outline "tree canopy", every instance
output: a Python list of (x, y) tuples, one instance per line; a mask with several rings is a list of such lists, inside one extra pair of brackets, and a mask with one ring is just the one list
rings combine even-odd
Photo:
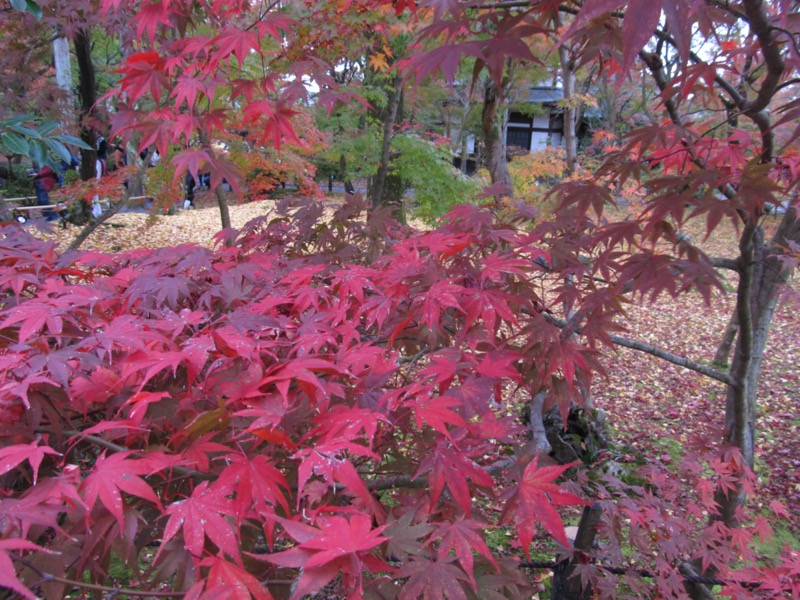
[[(709, 598), (712, 580), (727, 598), (777, 598), (799, 593), (800, 554), (792, 547), (764, 562), (753, 541), (767, 536), (770, 522), (746, 500), (753, 494), (760, 373), (777, 303), (787, 295), (800, 251), (797, 186), (800, 170), (799, 33), (793, 0), (641, 0), (421, 2), (376, 0), (283, 2), (199, 0), (101, 0), (81, 25), (61, 32), (89, 40), (92, 27), (115, 24), (122, 57), (100, 101), (108, 108), (111, 132), (140, 150), (157, 149), (173, 182), (208, 172), (224, 218), (214, 251), (193, 245), (122, 253), (65, 252), (8, 222), (0, 230), (0, 474), (6, 491), (0, 500), (0, 585), (23, 598), (62, 598), (73, 592), (196, 598), (299, 598), (332, 588), (349, 598), (523, 598), (533, 593), (524, 567), (534, 540), (569, 560), (575, 577), (602, 597)], [(690, 445), (674, 470), (651, 467), (627, 475), (575, 461), (560, 465), (545, 455), (538, 425), (550, 408), (567, 420), (577, 407), (593, 416), (592, 385), (616, 346), (631, 347), (701, 374), (725, 387), (718, 423)], [(565, 133), (564, 169), (541, 211), (512, 192), (525, 173), (507, 167), (502, 131), (505, 107), (525, 65), (552, 69), (566, 96), (559, 106), (571, 126), (595, 89), (610, 107), (641, 85), (638, 114), (617, 131), (596, 131), (593, 160), (578, 164), (576, 131)], [(426, 231), (414, 231), (394, 220), (390, 177), (404, 176), (432, 206), (437, 197), (425, 161), (434, 161), (447, 194), (470, 194), (460, 174), (444, 170), (443, 149), (397, 120), (403, 98), (433, 78), (482, 103), (480, 128), (491, 185)], [(223, 179), (236, 191), (247, 182), (243, 166), (277, 181), (288, 172), (270, 171), (286, 150), (301, 172), (326, 141), (312, 112), (343, 116), (339, 128), (372, 137), (371, 199), (350, 193), (333, 211), (314, 198), (289, 198), (239, 231), (228, 227)], [(734, 290), (736, 336), (730, 365), (710, 364), (620, 334), (626, 305), (697, 292), (707, 303), (727, 288)], [(596, 548), (572, 549), (563, 522), (594, 501), (603, 509)], [(739, 236), (736, 256), (709, 256), (683, 230), (699, 220), (709, 234), (727, 225)], [(16, 2), (2, 18), (34, 26), (36, 17), (60, 19), (60, 2)], [(110, 584), (109, 571), (122, 565), (132, 574), (125, 591)], [(500, 553), (491, 541), (494, 535), (511, 535), (519, 553)], [(608, 559), (631, 564), (619, 576), (603, 566)], [(23, 142), (4, 131), (3, 144)]]

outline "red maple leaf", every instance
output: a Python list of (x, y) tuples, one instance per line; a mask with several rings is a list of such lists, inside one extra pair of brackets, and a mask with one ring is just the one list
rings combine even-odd
[(179, 529), (183, 528), (184, 546), (196, 559), (202, 557), (206, 536), (222, 551), (240, 561), (239, 546), (236, 531), (225, 517), (235, 517), (235, 504), (227, 495), (231, 492), (228, 487), (223, 488), (219, 486), (209, 487), (209, 482), (204, 481), (194, 489), (190, 497), (173, 503), (167, 507), (166, 512), (169, 518), (164, 530), (161, 548), (178, 533)]
[(445, 280), (434, 283), (424, 296), (423, 305), (423, 319), (425, 323), (430, 329), (435, 330), (439, 328), (441, 313), (449, 308), (453, 308), (463, 312), (458, 298), (464, 291), (463, 287)]
[(509, 303), (518, 301), (518, 299), (500, 290), (491, 288), (485, 289), (474, 288), (465, 290), (462, 304), (466, 314), (466, 329), (471, 328), (480, 317), (484, 325), (493, 336), (497, 334), (498, 316), (513, 325), (517, 325), (517, 319)]
[(123, 75), (120, 85), (122, 91), (129, 95), (133, 103), (149, 91), (156, 103), (160, 102), (162, 90), (166, 86), (168, 79), (166, 74), (164, 61), (158, 53), (153, 51), (135, 53), (130, 55), (118, 72)]
[(30, 550), (49, 553), (48, 550), (26, 540), (13, 538), (0, 540), (0, 588), (7, 588), (18, 594), (22, 597), (32, 600), (37, 600), (37, 596), (26, 587), (22, 583), (18, 578), (12, 560), (8, 555), (7, 550)]
[(288, 490), (289, 486), (285, 478), (269, 461), (264, 455), (249, 457), (239, 454), (229, 454), (224, 458), (230, 463), (220, 475), (217, 484), (225, 488), (229, 488), (235, 491), (237, 512), (240, 516), (244, 516), (254, 507), (261, 515), (268, 515), (273, 513), (267, 502), (273, 506), (281, 506), (287, 513), (289, 509), (283, 490)]
[(392, 571), (391, 567), (370, 554), (373, 549), (389, 539), (381, 535), (385, 525), (372, 529), (372, 521), (369, 516), (357, 513), (352, 515), (349, 520), (341, 516), (320, 517), (317, 521), (318, 528), (283, 519), (278, 519), (288, 534), (300, 544), (292, 549), (263, 557), (267, 561), (280, 566), (303, 569), (292, 596), (292, 600), (317, 591), (338, 575), (342, 574), (346, 585), (352, 594), (347, 597), (361, 598), (363, 572)]
[(288, 402), (290, 385), (294, 383), (310, 397), (315, 397), (314, 390), (319, 390), (326, 397), (328, 393), (323, 381), (318, 378), (316, 374), (343, 374), (340, 368), (332, 362), (318, 358), (297, 358), (291, 361), (280, 363), (270, 368), (260, 383), (262, 386), (270, 383), (276, 386), (282, 397)]
[(262, 36), (266, 33), (279, 40), (283, 39), (284, 32), (291, 32), (297, 23), (292, 19), (281, 13), (274, 12), (270, 12), (263, 18), (261, 18), (257, 24), (257, 29)]
[(360, 456), (366, 456), (376, 461), (380, 460), (379, 456), (361, 445), (345, 442), (340, 443), (319, 445), (312, 449), (304, 449), (295, 454), (294, 457), (303, 459), (297, 470), (298, 506), (309, 479), (313, 475), (320, 477), (329, 485), (336, 483), (343, 485), (349, 493), (363, 502), (366, 507), (381, 521), (385, 518), (381, 504), (377, 502), (354, 466), (350, 460), (344, 456), (345, 452), (351, 455)]
[(22, 444), (7, 446), (0, 449), (0, 475), (4, 474), (15, 468), (27, 459), (33, 472), (33, 484), (36, 485), (39, 467), (45, 455), (58, 455), (60, 454), (48, 446), (40, 446), (38, 439), (26, 445)]
[(123, 504), (121, 491), (144, 499), (154, 503), (161, 509), (160, 501), (152, 489), (139, 475), (152, 473), (154, 469), (153, 460), (141, 461), (127, 459), (134, 452), (127, 451), (106, 456), (104, 452), (97, 459), (93, 469), (82, 483), (80, 489), (83, 493), (86, 504), (89, 509), (86, 514), (86, 518), (90, 518), (90, 511), (98, 498), (109, 511), (118, 521), (120, 531), (124, 531), (123, 520)]
[(54, 335), (60, 334), (63, 328), (62, 318), (59, 314), (59, 309), (49, 302), (31, 300), (9, 310), (6, 318), (0, 325), (1, 329), (21, 322), (17, 340), (24, 343), (37, 334), (46, 326), (48, 331)]
[(588, 503), (573, 494), (567, 492), (553, 482), (566, 470), (579, 463), (572, 463), (565, 465), (538, 467), (539, 454), (528, 464), (518, 485), (511, 488), (501, 496), (507, 501), (501, 519), (501, 523), (516, 522), (518, 539), (528, 557), (535, 523), (540, 523), (550, 535), (566, 547), (568, 543), (562, 520), (554, 506), (583, 505)]
[(220, 62), (231, 55), (235, 56), (241, 65), (252, 49), (260, 54), (260, 46), (259, 33), (254, 30), (246, 30), (239, 28), (226, 28), (219, 33), (211, 42), (218, 45), (218, 50), (214, 53), (215, 61)]
[(156, 34), (159, 25), (171, 26), (168, 4), (161, 2), (154, 2), (147, 4), (143, 4), (135, 14), (134, 19), (137, 24), (137, 37), (141, 39), (143, 33), (146, 33), (152, 43), (155, 39)]
[(425, 424), (442, 434), (452, 441), (451, 434), (447, 427), (448, 424), (460, 427), (466, 426), (466, 420), (450, 409), (454, 407), (463, 407), (462, 400), (449, 396), (433, 396), (423, 393), (414, 396), (403, 404), (413, 409), (416, 425), (420, 430)]
[(622, 28), (623, 52), (622, 71), (628, 73), (636, 57), (651, 37), (658, 24), (661, 12), (662, 2), (649, 0), (632, 0), (626, 7)]
[(171, 162), (175, 167), (175, 181), (179, 180), (187, 171), (197, 178), (198, 174), (205, 165), (210, 164), (212, 160), (208, 151), (204, 149), (198, 149), (194, 150), (187, 150), (182, 152), (174, 157)]
[(471, 502), (468, 477), (474, 484), (490, 488), (494, 483), (492, 477), (476, 465), (474, 461), (460, 451), (440, 445), (428, 456), (421, 461), (418, 469), (414, 476), (416, 478), (425, 473), (430, 472), (429, 479), (431, 503), (435, 504), (440, 497), (446, 483), (455, 500), (465, 513), (469, 514)]
[(369, 449), (371, 448), (380, 423), (388, 423), (388, 419), (382, 414), (372, 410), (360, 408), (350, 408), (340, 405), (335, 405), (328, 411), (315, 418), (314, 422), (318, 426), (309, 434), (321, 438), (323, 442), (328, 443), (335, 441), (353, 441), (360, 437), (367, 440)]
[(185, 101), (189, 111), (193, 111), (198, 94), (207, 94), (207, 89), (202, 79), (184, 73), (178, 78), (169, 98), (175, 98), (175, 105), (179, 110)]
[(227, 598), (235, 600), (272, 600), (273, 597), (257, 578), (238, 566), (226, 560), (221, 556), (208, 556), (200, 562), (200, 566), (209, 567), (208, 573), (205, 579), (206, 593), (203, 597), (214, 598)]
[(475, 587), (473, 550), (485, 557), (499, 572), (499, 568), (486, 543), (482, 537), (486, 524), (470, 519), (460, 518), (452, 522), (447, 522), (440, 524), (434, 535), (442, 538), (438, 551), (438, 555), (440, 559), (447, 556), (452, 548), (455, 552), (457, 559)]
[(400, 577), (410, 577), (399, 594), (399, 600), (415, 600), (422, 597), (428, 600), (467, 600), (467, 596), (460, 581), (466, 581), (467, 577), (462, 570), (452, 564), (454, 557), (441, 557), (435, 561), (430, 560), (420, 557), (414, 557), (411, 561), (404, 565), (399, 574)]
[(210, 183), (211, 189), (215, 189), (223, 185), (223, 179), (232, 187), (234, 191), (238, 191), (240, 175), (237, 167), (227, 159), (221, 156), (216, 156), (208, 163), (207, 168), (210, 173)]
[(261, 143), (266, 144), (271, 141), (273, 146), (279, 151), (284, 140), (301, 147), (304, 143), (298, 138), (296, 133), (292, 124), (292, 118), (298, 113), (284, 104), (280, 102), (275, 105), (273, 112), (261, 131), (260, 139)]
[(507, 253), (502, 255), (497, 251), (483, 259), (483, 270), (481, 274), (481, 281), (483, 285), (488, 280), (494, 282), (499, 282), (503, 280), (504, 274), (510, 274), (525, 275), (524, 269), (530, 266), (529, 262), (513, 254)]

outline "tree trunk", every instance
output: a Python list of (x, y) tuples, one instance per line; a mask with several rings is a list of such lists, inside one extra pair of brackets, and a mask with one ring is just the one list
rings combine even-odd
[(533, 398), (531, 402), (529, 416), (529, 426), (533, 449), (543, 455), (547, 455), (551, 453), (553, 449), (548, 439), (547, 430), (544, 423), (543, 412), (544, 401), (546, 396), (546, 390), (540, 390)]
[[(141, 159), (136, 149), (139, 139), (139, 135), (135, 134), (132, 140), (126, 146), (126, 151), (128, 158), (128, 164), (131, 165), (137, 164), (140, 168), (142, 164), (148, 164), (153, 153), (154, 147), (148, 148), (145, 159)], [(144, 184), (144, 173), (146, 169), (139, 168), (131, 177), (127, 182), (127, 186), (128, 192), (131, 197), (142, 196), (146, 195)], [(135, 144), (133, 140), (138, 140)]]
[(501, 197), (512, 193), (511, 179), (506, 160), (506, 146), (504, 136), (504, 129), (502, 125), (501, 102), (497, 86), (493, 80), (488, 80), (484, 90), (484, 102), (482, 112), (482, 131), (485, 150), (485, 158), (493, 186), (497, 186), (496, 197)]
[(229, 208), (222, 184), (218, 185), (214, 191), (220, 213), (222, 229), (232, 228)]
[(56, 78), (56, 83), (65, 95), (65, 99), (59, 100), (59, 105), (62, 115), (61, 120), (63, 124), (71, 123), (73, 116), (74, 102), (72, 88), (72, 80), (69, 51), (69, 42), (66, 37), (56, 37), (53, 41), (53, 47), (54, 63)]
[[(383, 127), (380, 165), (371, 187), (372, 207), (390, 207), (394, 215), (401, 223), (405, 223), (405, 213), (401, 194), (398, 199), (397, 193), (390, 194), (388, 182), (390, 175), (391, 143), (402, 95), (402, 78), (396, 74), (392, 81), (386, 109), (383, 120)], [(397, 182), (393, 182), (393, 187), (397, 187)]]
[(585, 507), (579, 523), (573, 547), (577, 552), (571, 559), (562, 561), (557, 564), (554, 570), (550, 600), (589, 600), (592, 596), (591, 585), (583, 581), (578, 571), (583, 563), (590, 562), (589, 554), (593, 552), (595, 538), (602, 518), (602, 507), (598, 503)]
[(91, 124), (92, 111), (97, 99), (96, 94), (96, 83), (95, 70), (91, 54), (91, 32), (86, 29), (81, 29), (76, 35), (74, 41), (79, 77), (80, 121), (80, 137), (86, 144), (90, 146), (91, 150), (81, 150), (81, 165), (80, 172), (82, 180), (89, 180), (96, 177), (96, 163), (95, 134)]
[(734, 311), (727, 325), (722, 338), (712, 361), (712, 364), (722, 367), (728, 367), (730, 354), (739, 329), (738, 314)]
[[(761, 372), (764, 351), (779, 297), (780, 288), (787, 283), (789, 274), (779, 259), (791, 242), (800, 243), (800, 221), (794, 207), (789, 207), (774, 237), (769, 243), (765, 243), (760, 225), (750, 224), (745, 227), (740, 242), (740, 256), (738, 262), (740, 277), (737, 292), (736, 312), (739, 324), (739, 332), (729, 373), (737, 384), (728, 387), (726, 407), (726, 440), (741, 451), (744, 462), (751, 470), (754, 466), (755, 446), (755, 420), (757, 411), (758, 385)], [(743, 486), (738, 484), (736, 491), (729, 493), (719, 490), (715, 497), (720, 506), (720, 519), (730, 527), (738, 525), (736, 511), (745, 501)]]
[[(762, 226), (748, 223), (743, 232), (740, 241), (740, 255), (738, 261), (740, 276), (737, 292), (735, 315), (739, 328), (733, 359), (729, 372), (736, 384), (728, 386), (726, 402), (726, 428), (725, 441), (740, 450), (744, 464), (752, 470), (755, 456), (755, 423), (758, 405), (758, 384), (760, 377), (764, 351), (779, 297), (780, 288), (787, 283), (789, 273), (778, 259), (790, 241), (800, 244), (800, 220), (796, 220), (796, 208), (789, 207), (771, 243), (765, 243)], [(718, 487), (714, 498), (719, 506), (719, 514), (711, 517), (731, 528), (739, 526), (738, 510), (746, 501), (745, 488), (740, 480), (732, 492)], [(687, 583), (686, 588), (692, 600), (701, 600), (708, 597), (708, 591), (703, 585)], [(715, 574), (712, 569), (703, 575)]]
[[(220, 182), (218, 186), (214, 190), (215, 196), (220, 213), (221, 223), (222, 230), (232, 228), (229, 209), (222, 182)], [(199, 138), (201, 143), (208, 153), (212, 160), (216, 157), (213, 149), (210, 144), (208, 137), (204, 131), (200, 131)]]
[(562, 69), (563, 89), (566, 106), (564, 110), (564, 141), (565, 157), (568, 173), (571, 174), (577, 170), (577, 145), (576, 124), (577, 120), (576, 116), (577, 110), (573, 101), (575, 82), (575, 76), (573, 66), (569, 56), (569, 51), (564, 43), (559, 48), (559, 55)]

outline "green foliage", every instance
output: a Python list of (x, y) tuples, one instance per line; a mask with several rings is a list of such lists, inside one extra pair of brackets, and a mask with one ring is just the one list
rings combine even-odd
[(59, 128), (58, 122), (50, 121), (44, 121), (37, 123), (38, 119), (32, 115), (19, 115), (0, 121), (0, 153), (8, 157), (19, 155), (28, 158), (35, 164), (48, 164), (55, 169), (59, 161), (71, 162), (71, 155), (67, 145), (90, 150), (92, 149), (78, 138), (68, 135), (55, 133)]
[[(11, 166), (11, 171), (6, 179), (5, 183), (0, 189), (0, 193), (7, 198), (23, 197), (32, 196), (34, 193), (33, 182), (30, 176), (28, 176), (26, 165), (18, 164)], [(8, 169), (8, 163), (6, 163), (6, 169)]]
[(42, 15), (42, 10), (38, 3), (33, 0), (10, 0), (11, 6), (16, 10), (32, 14), (37, 19), (41, 19)]
[(346, 157), (346, 176), (352, 179), (371, 177), (377, 172), (380, 158), (380, 133), (377, 126), (372, 125), (363, 134), (342, 139), (333, 148)]
[(80, 180), (80, 175), (78, 171), (70, 169), (63, 173), (63, 186), (70, 186), (74, 184)]
[(453, 167), (450, 154), (445, 147), (439, 146), (415, 134), (400, 134), (393, 137), (392, 148), (397, 154), (390, 167), (414, 190), (415, 205), (412, 211), (418, 216), (426, 220), (433, 220), (443, 216), (452, 206), (470, 201), (477, 191), (478, 186), (475, 182)]
[(539, 116), (549, 114), (549, 107), (546, 107), (544, 104), (527, 101), (512, 102), (508, 108), (509, 113), (518, 113), (524, 116), (529, 117)]

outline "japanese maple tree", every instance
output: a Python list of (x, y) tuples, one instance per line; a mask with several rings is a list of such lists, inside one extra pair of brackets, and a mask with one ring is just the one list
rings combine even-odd
[[(617, 343), (645, 351), (704, 374), (727, 385), (724, 441), (742, 455), (718, 485), (712, 515), (731, 527), (738, 525), (747, 491), (745, 469), (754, 467), (758, 384), (766, 342), (775, 309), (796, 264), (800, 238), (800, 222), (797, 211), (797, 75), (800, 58), (791, 2), (748, 0), (734, 3), (630, 2), (600, 0), (580, 3), (481, 3), (436, 5), (436, 17), (427, 34), (444, 45), (414, 58), (408, 65), (417, 73), (426, 74), (435, 68), (452, 77), (452, 53), (479, 56), (499, 87), (507, 60), (526, 58), (517, 32), (562, 27), (554, 51), (569, 44), (576, 64), (597, 64), (618, 87), (642, 64), (660, 95), (656, 113), (648, 125), (633, 130), (614, 151), (608, 152), (594, 176), (559, 186), (553, 194), (562, 202), (560, 217), (537, 228), (560, 259), (552, 264), (554, 273), (569, 275), (568, 283), (559, 289), (560, 297), (571, 309), (571, 317), (562, 324), (567, 332), (579, 332), (589, 346)], [(736, 289), (735, 315), (739, 328), (731, 366), (724, 371), (638, 342), (608, 335), (609, 316), (617, 313), (617, 301), (626, 294), (654, 299), (665, 292), (674, 296), (695, 289), (709, 301), (711, 291), (722, 286), (721, 268), (734, 278)], [(732, 223), (740, 234), (738, 256), (709, 258), (680, 231), (691, 220), (705, 220), (709, 234), (723, 221)], [(642, 210), (621, 223), (607, 221), (605, 209), (615, 201), (610, 187), (635, 182), (643, 193)], [(767, 238), (763, 226), (769, 212), (782, 212), (772, 239)]]
[[(563, 470), (529, 463), (523, 474), (515, 474), (512, 446), (521, 430), (504, 408), (507, 383), (525, 387), (517, 368), (543, 369), (542, 378), (562, 379), (538, 352), (560, 348), (559, 332), (535, 307), (538, 290), (529, 276), (542, 270), (525, 247), (536, 242), (525, 232), (475, 207), (453, 214), (445, 227), (414, 237), (375, 215), (368, 225), (360, 218), (367, 205), (353, 200), (328, 220), (317, 203), (280, 207), (276, 214), (250, 224), (218, 252), (192, 247), (137, 252), (112, 258), (88, 252), (63, 257), (13, 226), (3, 229), (3, 378), (2, 429), (6, 443), (0, 457), (4, 477), (18, 488), (2, 499), (8, 540), (42, 544), (53, 554), (13, 553), (22, 576), (6, 567), (0, 582), (19, 588), (20, 580), (37, 589), (37, 577), (51, 581), (40, 591), (50, 598), (62, 595), (88, 571), (101, 581), (112, 557), (126, 562), (154, 593), (163, 582), (190, 593), (270, 597), (268, 579), (283, 580), (287, 569), (302, 569), (295, 597), (318, 589), (340, 573), (349, 597), (362, 597), (387, 576), (410, 582), (405, 596), (444, 582), (420, 578), (422, 565), (449, 571), (460, 587), (446, 593), (461, 598), (502, 574), (503, 585), (526, 586), (514, 562), (494, 557), (483, 538), (486, 529), (509, 521), (525, 546), (534, 537), (537, 523), (564, 543), (563, 524), (553, 506), (580, 505), (584, 500), (562, 490), (554, 481)], [(491, 510), (504, 481), (516, 481), (506, 512)], [(137, 559), (156, 541), (152, 567), (142, 571)], [(571, 377), (589, 377), (581, 365)]]

